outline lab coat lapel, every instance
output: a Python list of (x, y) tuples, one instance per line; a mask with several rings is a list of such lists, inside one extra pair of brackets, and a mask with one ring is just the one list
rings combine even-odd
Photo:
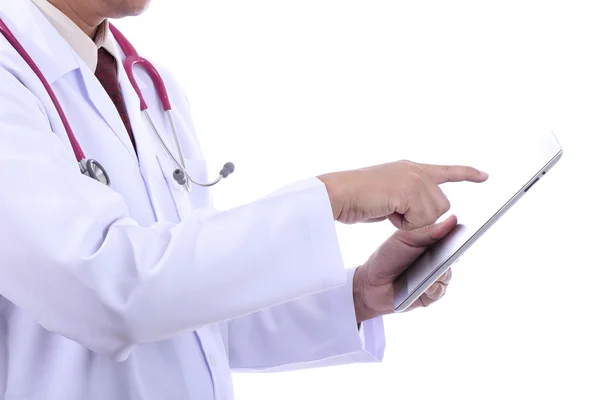
[[(117, 109), (104, 88), (94, 74), (82, 60), (78, 59), (81, 75), (86, 92), (90, 100), (90, 105), (94, 107), (111, 129), (128, 151), (133, 158), (137, 158), (132, 142)], [(126, 102), (128, 114), (134, 113), (135, 109), (132, 110), (129, 103)]]
[(35, 5), (30, 1), (13, 1), (1, 0), (0, 5), (0, 16), (8, 14), (9, 18), (3, 18), (13, 33), (34, 60), (46, 79), (51, 85), (66, 74), (74, 70), (78, 71), (91, 107), (95, 108), (126, 148), (132, 157), (136, 158), (134, 149), (125, 127), (114, 104), (94, 74), (80, 58)]

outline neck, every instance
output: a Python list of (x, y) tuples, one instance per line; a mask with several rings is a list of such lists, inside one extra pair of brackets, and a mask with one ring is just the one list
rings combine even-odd
[(91, 38), (93, 39), (95, 35), (99, 25), (103, 22), (105, 18), (100, 16), (93, 10), (89, 4), (95, 3), (91, 1), (65, 0), (47, 0), (69, 18), (84, 32)]

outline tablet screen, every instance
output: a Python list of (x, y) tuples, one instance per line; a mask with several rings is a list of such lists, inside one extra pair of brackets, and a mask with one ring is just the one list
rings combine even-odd
[(505, 156), (506, 166), (503, 170), (490, 173), (490, 177), (486, 183), (482, 184), (479, 201), (466, 213), (457, 216), (459, 223), (451, 233), (427, 251), (395, 282), (395, 309), (403, 309), (407, 307), (448, 269), (469, 246), (522, 195), (532, 187), (558, 159), (563, 152), (553, 134), (545, 137), (532, 150), (521, 156), (516, 155)]

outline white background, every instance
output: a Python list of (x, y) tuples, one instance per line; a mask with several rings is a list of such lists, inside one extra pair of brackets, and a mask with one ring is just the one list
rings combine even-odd
[[(195, 113), (199, 134), (214, 174), (229, 159), (236, 164), (237, 172), (213, 190), (217, 207), (224, 208), (249, 201), (283, 185), (315, 174), (402, 159), (425, 162), (470, 164), (493, 173), (511, 162), (511, 147), (553, 129), (565, 149), (561, 162), (455, 265), (453, 282), (445, 299), (427, 310), (386, 317), (387, 351), (383, 364), (358, 365), (281, 374), (235, 375), (236, 392), (238, 400), (301, 399), (599, 399), (600, 350), (599, 243), (598, 147), (600, 134), (600, 4), (596, 1), (478, 1), (232, 0), (226, 1), (156, 0), (144, 16), (119, 23), (139, 50), (170, 68), (186, 88)], [(389, 223), (339, 227), (340, 246), (349, 267), (360, 264), (394, 230)], [(482, 188), (470, 183), (443, 186), (455, 206), (467, 204)]]

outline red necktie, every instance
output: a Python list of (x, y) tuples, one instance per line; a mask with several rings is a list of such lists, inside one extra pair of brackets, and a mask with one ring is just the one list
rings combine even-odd
[(113, 102), (117, 109), (129, 135), (134, 148), (136, 148), (135, 142), (129, 118), (121, 90), (119, 85), (117, 71), (117, 63), (114, 57), (104, 48), (100, 48), (98, 51), (98, 61), (95, 74), (97, 78), (100, 82)]

